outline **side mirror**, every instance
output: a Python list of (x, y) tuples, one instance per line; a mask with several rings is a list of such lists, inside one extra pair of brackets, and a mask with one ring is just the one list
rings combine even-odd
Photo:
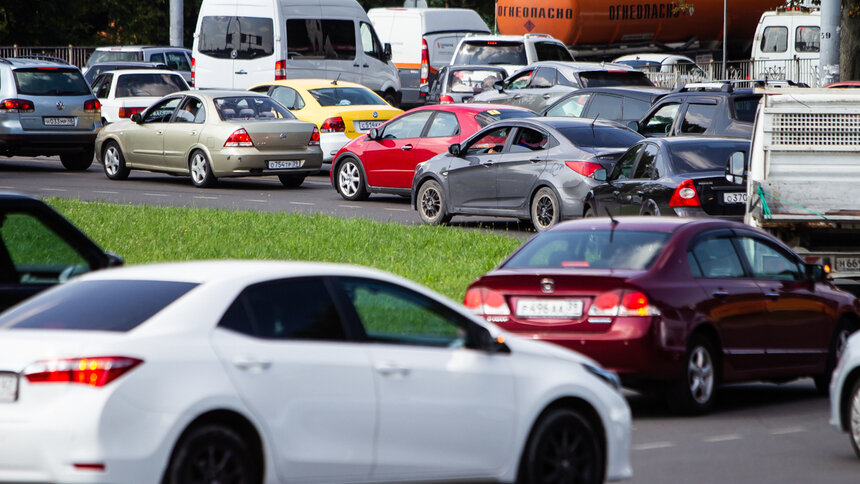
[(106, 252), (108, 260), (108, 267), (113, 267), (120, 266), (124, 265), (124, 261), (122, 257), (112, 252)]
[(597, 181), (604, 182), (607, 180), (607, 174), (606, 169), (602, 168), (598, 169), (596, 169), (592, 174), (592, 178)]
[(130, 120), (135, 123), (140, 123), (142, 119), (140, 113), (135, 113), (131, 115)]
[(824, 281), (827, 277), (827, 273), (825, 270), (824, 266), (819, 264), (805, 263), (804, 268), (805, 274), (808, 280), (812, 282), (819, 282)]
[(493, 83), (493, 87), (500, 92), (503, 92), (504, 90), (504, 81), (502, 80), (498, 80)]
[(385, 43), (384, 46), (383, 51), (383, 55), (384, 59), (386, 62), (392, 59), (392, 51), (391, 44), (389, 43)]
[(367, 138), (370, 140), (378, 140), (380, 136), (379, 130), (376, 128), (372, 128), (368, 133)]
[(639, 123), (636, 121), (630, 121), (627, 123), (627, 127), (632, 130), (638, 132), (639, 132)]
[(493, 337), (489, 330), (479, 325), (470, 322), (469, 329), (471, 343), (469, 346), (479, 350), (483, 350), (491, 354), (504, 353), (502, 354), (510, 353), (510, 349), (505, 343), (504, 336)]
[(430, 93), (430, 88), (429, 84), (424, 84), (419, 87), (419, 95), (422, 96), (426, 96)]
[(744, 184), (746, 179), (747, 172), (746, 167), (746, 157), (745, 153), (741, 151), (738, 151), (731, 154), (726, 165), (725, 175), (727, 180), (735, 184)]
[(448, 150), (450, 154), (456, 157), (459, 157), (461, 153), (461, 145), (456, 143), (454, 144), (449, 145)]

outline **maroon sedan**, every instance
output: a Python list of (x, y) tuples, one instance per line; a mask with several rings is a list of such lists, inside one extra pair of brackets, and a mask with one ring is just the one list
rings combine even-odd
[(619, 374), (628, 388), (661, 392), (675, 409), (692, 413), (706, 411), (713, 403), (719, 383), (758, 380), (781, 382), (802, 377), (814, 377), (817, 389), (824, 391), (847, 336), (860, 326), (860, 301), (826, 282), (823, 267), (807, 263), (774, 237), (742, 224), (725, 220), (648, 217), (582, 219), (561, 224), (532, 238), (495, 269), (472, 283), (466, 294), (464, 304), (500, 327), (523, 336), (552, 342), (587, 355)]
[(364, 200), (373, 192), (393, 193), (406, 196), (410, 195), (416, 165), (438, 154), (446, 152), (451, 144), (458, 143), (494, 121), (516, 117), (533, 117), (537, 114), (525, 108), (502, 105), (484, 104), (450, 104), (418, 107), (395, 117), (381, 126), (350, 141), (335, 156), (330, 174), (332, 185), (345, 200)]

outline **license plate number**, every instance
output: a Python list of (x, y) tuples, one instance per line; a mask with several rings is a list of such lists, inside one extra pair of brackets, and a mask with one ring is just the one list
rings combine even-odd
[(837, 272), (850, 271), (860, 271), (860, 257), (840, 257), (836, 259), (835, 269)]
[(582, 314), (583, 304), (581, 300), (574, 299), (524, 298), (518, 300), (516, 306), (517, 317), (536, 318), (579, 318)]
[(375, 128), (381, 125), (385, 121), (369, 121), (356, 121), (357, 126), (357, 130), (362, 131), (367, 131), (371, 129)]
[(0, 375), (0, 403), (13, 402), (17, 400), (18, 392), (18, 385), (19, 377), (17, 373), (3, 372)]
[(727, 204), (742, 204), (747, 202), (747, 193), (737, 192), (739, 193), (723, 193), (723, 202)]
[(47, 126), (75, 126), (75, 117), (43, 117), (43, 124)]
[(305, 160), (278, 160), (276, 161), (268, 161), (268, 169), (289, 169), (298, 168), (302, 166)]

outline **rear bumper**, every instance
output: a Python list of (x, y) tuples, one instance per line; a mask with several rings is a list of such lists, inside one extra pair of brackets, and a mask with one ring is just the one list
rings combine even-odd
[(66, 132), (41, 132), (37, 134), (24, 133), (6, 134), (0, 134), (0, 155), (44, 156), (78, 153), (89, 149), (93, 149), (97, 131), (72, 133)]
[[(226, 149), (218, 153), (212, 153), (211, 160), (213, 171), (216, 177), (266, 176), (279, 175), (311, 175), (319, 172), (323, 161), (322, 151), (317, 150), (301, 153), (262, 153), (253, 148)], [(283, 169), (269, 169), (267, 162), (277, 160), (305, 160), (299, 168)]]

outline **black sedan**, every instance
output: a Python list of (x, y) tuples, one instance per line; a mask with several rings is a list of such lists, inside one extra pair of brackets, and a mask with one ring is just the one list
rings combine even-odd
[(608, 170), (627, 148), (643, 137), (616, 122), (570, 118), (534, 118), (504, 119), (491, 124), (460, 144), (450, 145), (449, 151), (418, 165), (412, 182), (413, 206), (424, 223), (446, 223), (455, 215), (485, 215), (517, 218), (531, 222), (539, 232), (563, 219), (580, 217), (583, 213), (582, 200), (591, 188), (600, 183), (592, 177), (596, 170)]
[(593, 188), (585, 198), (583, 205), (583, 216), (602, 216), (608, 212), (614, 215), (641, 215), (716, 216), (742, 220), (744, 212), (747, 194), (745, 186), (728, 181), (726, 177), (726, 165), (733, 152), (742, 152), (748, 157), (749, 142), (743, 139), (729, 138), (678, 137), (674, 138), (651, 138), (640, 141), (629, 149), (609, 172), (596, 172), (593, 178), (607, 182)]

